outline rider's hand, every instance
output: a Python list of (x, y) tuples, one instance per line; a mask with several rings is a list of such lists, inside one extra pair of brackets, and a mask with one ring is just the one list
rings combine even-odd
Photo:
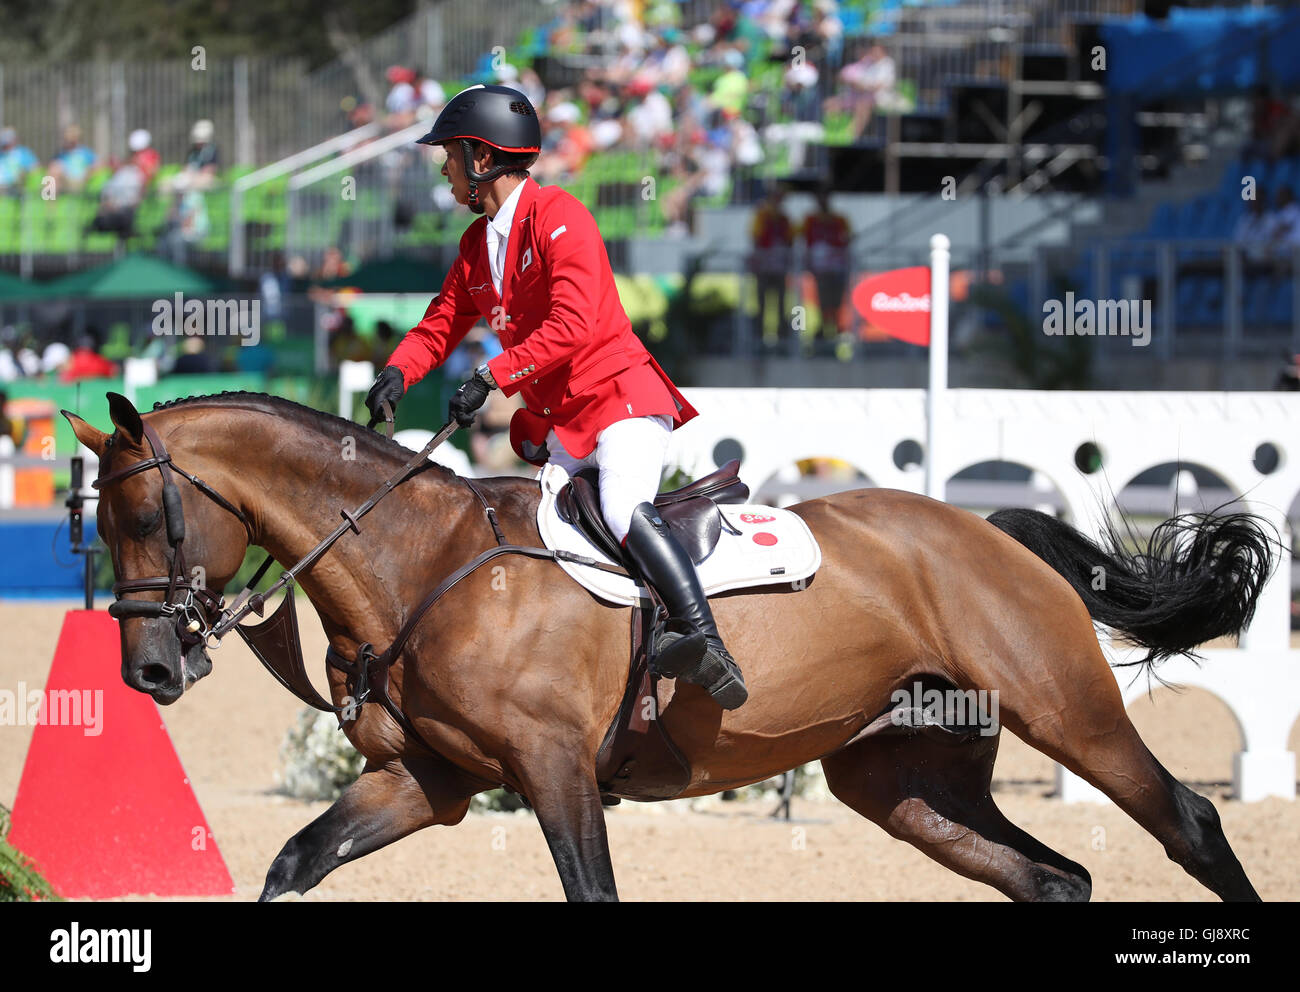
[(476, 411), (480, 409), (487, 399), (491, 386), (477, 373), (458, 388), (449, 403), (450, 417), (456, 420), (463, 429), (472, 425)]
[(365, 403), (371, 414), (370, 426), (383, 419), (382, 403), (386, 400), (395, 412), (398, 401), (403, 397), (405, 390), (403, 373), (394, 366), (386, 366), (379, 374), (367, 395)]

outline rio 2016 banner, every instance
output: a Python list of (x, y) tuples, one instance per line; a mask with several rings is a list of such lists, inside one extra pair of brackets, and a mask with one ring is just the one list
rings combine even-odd
[[(931, 271), (928, 266), (916, 266), (870, 275), (860, 281), (854, 288), (851, 295), (853, 306), (867, 323), (863, 336), (867, 338), (886, 336), (912, 344), (928, 346), (930, 338), (930, 289)], [(950, 300), (965, 299), (969, 283), (969, 272), (953, 272), (950, 277)]]

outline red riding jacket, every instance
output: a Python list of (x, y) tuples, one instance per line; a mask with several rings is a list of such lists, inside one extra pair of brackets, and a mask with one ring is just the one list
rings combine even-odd
[(522, 393), (526, 408), (516, 412), (510, 435), (518, 454), (527, 457), (519, 442), (524, 438), (539, 446), (551, 427), (571, 456), (582, 458), (594, 449), (598, 432), (621, 419), (663, 414), (672, 418), (674, 430), (697, 415), (634, 333), (619, 300), (605, 245), (592, 215), (579, 200), (557, 187), (543, 187), (528, 177), (515, 208), (502, 275), (502, 294), (497, 294), (489, 270), (485, 238), (486, 215), (474, 220), (462, 237), (457, 258), (421, 322), (404, 337), (387, 362), (401, 370), (407, 388), (441, 363), (481, 318), (499, 335), (504, 351), (487, 364), (504, 394)]

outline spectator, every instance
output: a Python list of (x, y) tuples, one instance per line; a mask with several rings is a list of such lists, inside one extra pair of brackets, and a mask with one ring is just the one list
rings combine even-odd
[(385, 108), (388, 115), (386, 123), (391, 130), (398, 130), (414, 123), (421, 101), (419, 92), (416, 88), (416, 74), (412, 69), (395, 65), (388, 68), (386, 76), (391, 88), (385, 100)]
[(727, 49), (722, 57), (727, 69), (715, 81), (709, 96), (710, 105), (739, 114), (744, 110), (748, 101), (749, 79), (743, 71), (744, 59), (742, 54), (734, 49)]
[(554, 106), (547, 115), (543, 129), (543, 148), (547, 147), (548, 138), (551, 143), (552, 153), (541, 158), (531, 171), (537, 181), (550, 183), (566, 181), (580, 172), (594, 148), (594, 141), (590, 133), (580, 122), (581, 112), (575, 103), (567, 101)]
[(116, 170), (102, 188), (97, 213), (87, 228), (87, 232), (115, 233), (123, 244), (132, 236), (134, 229), (134, 219), (148, 179), (134, 156)]
[(758, 301), (756, 336), (766, 342), (765, 330), (767, 309), (772, 295), (776, 296), (777, 342), (785, 341), (790, 325), (786, 308), (787, 277), (791, 262), (794, 228), (782, 207), (784, 191), (779, 184), (773, 184), (766, 199), (756, 209), (751, 230), (753, 250), (750, 259), (750, 266), (756, 278)]
[(828, 102), (828, 108), (852, 113), (851, 136), (855, 141), (862, 136), (870, 122), (875, 108), (878, 104), (888, 103), (893, 99), (896, 75), (894, 62), (880, 43), (872, 43), (862, 58), (844, 67), (840, 73), (840, 79), (846, 89)]
[(446, 97), (444, 88), (435, 80), (426, 73), (422, 72), (418, 75), (419, 82), (417, 87), (420, 101), (422, 105), (435, 110), (439, 110), (445, 105)]
[(379, 320), (375, 324), (371, 358), (370, 359), (377, 369), (382, 369), (386, 364), (397, 343), (396, 329), (388, 320)]
[(783, 114), (798, 122), (819, 122), (821, 118), (821, 108), (818, 101), (817, 92), (820, 75), (818, 70), (813, 63), (806, 61), (792, 67), (785, 73), (781, 99), (781, 107)]
[(1246, 210), (1237, 221), (1233, 233), (1233, 242), (1242, 247), (1248, 259), (1258, 262), (1267, 256), (1273, 221), (1267, 210), (1267, 199), (1263, 188), (1257, 188), (1255, 198), (1248, 201)]
[(0, 339), (0, 382), (11, 382), (21, 377), (23, 373), (14, 357), (11, 338), (13, 333), (11, 328), (4, 328), (3, 335)]
[(314, 277), (316, 281), (322, 282), (345, 277), (351, 274), (351, 268), (339, 247), (331, 246), (325, 251), (320, 265)]
[(851, 238), (850, 226), (845, 218), (831, 209), (828, 189), (821, 187), (816, 194), (816, 209), (806, 216), (801, 227), (801, 233), (805, 241), (808, 267), (816, 284), (822, 327), (826, 334), (842, 334), (846, 332), (842, 317), (844, 297), (849, 275), (849, 249)]
[(0, 390), (0, 437), (7, 437), (12, 440), (16, 448), (21, 445), (23, 438), (23, 425), (20, 420), (9, 418), (7, 414), (8, 396), (6, 392)]
[(61, 340), (51, 341), (37, 357), (33, 343), (29, 338), (28, 344), (18, 352), (19, 362), (27, 376), (32, 377), (56, 373), (67, 363), (73, 354), (72, 350)]
[(671, 135), (673, 131), (672, 106), (661, 91), (653, 87), (649, 76), (639, 76), (628, 83), (627, 92), (630, 102), (626, 114), (630, 143), (639, 150), (651, 147), (662, 137)]
[(64, 128), (60, 153), (50, 162), (49, 173), (55, 181), (55, 188), (58, 193), (79, 191), (83, 187), (95, 164), (96, 157), (93, 151), (81, 142), (81, 131), (77, 125), (71, 124)]
[(98, 353), (101, 345), (97, 329), (91, 327), (80, 340), (60, 372), (59, 378), (61, 382), (68, 383), (90, 378), (109, 377), (116, 375), (118, 370), (116, 365)]
[(201, 119), (194, 124), (191, 131), (191, 144), (184, 167), (172, 180), (167, 191), (180, 193), (210, 189), (216, 184), (219, 166), (219, 150), (213, 142), (214, 126), (211, 120)]
[(41, 162), (28, 146), (19, 144), (16, 130), (11, 127), (0, 128), (0, 193), (18, 191), (30, 172), (38, 167)]
[(1300, 244), (1300, 206), (1291, 188), (1284, 185), (1279, 188), (1275, 201), (1275, 209), (1269, 220), (1268, 240), (1271, 248), (1277, 249)]
[(171, 368), (171, 374), (209, 374), (219, 371), (218, 365), (206, 347), (204, 339), (200, 336), (186, 337), (180, 347), (180, 352)]
[(1254, 92), (1252, 102), (1252, 125), (1251, 136), (1243, 150), (1246, 158), (1265, 158), (1272, 160), (1294, 151), (1297, 134), (1297, 117), (1288, 104), (1272, 95), (1267, 85), (1259, 85)]
[(336, 366), (343, 361), (370, 361), (372, 357), (371, 349), (357, 331), (352, 317), (342, 308), (337, 308), (326, 320), (326, 327), (330, 334), (329, 343), (329, 351), (332, 363)]
[(816, 0), (814, 17), (812, 27), (812, 33), (816, 40), (809, 47), (808, 58), (824, 59), (831, 65), (838, 64), (842, 56), (843, 44), (843, 21), (838, 17), (836, 0)]
[(261, 317), (269, 323), (284, 320), (286, 311), (286, 300), (291, 288), (290, 279), (287, 273), (283, 252), (277, 251), (272, 254), (269, 268), (260, 275), (259, 282), (259, 293), (261, 304)]
[(130, 152), (130, 162), (140, 170), (145, 188), (150, 184), (161, 165), (161, 159), (159, 153), (151, 145), (152, 140), (150, 132), (144, 129), (136, 129), (129, 135), (128, 144)]
[(546, 88), (537, 72), (532, 67), (525, 67), (520, 74), (517, 88), (526, 95), (534, 107), (544, 106), (547, 94)]
[(655, 37), (654, 46), (643, 65), (642, 71), (648, 73), (657, 83), (674, 89), (687, 83), (689, 72), (692, 66), (690, 55), (685, 46), (680, 43), (678, 32), (668, 29)]

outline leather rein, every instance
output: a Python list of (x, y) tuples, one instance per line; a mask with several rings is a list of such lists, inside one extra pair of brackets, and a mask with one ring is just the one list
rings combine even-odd
[[(246, 585), (228, 607), (221, 596), (198, 581), (185, 581), (183, 506), (173, 472), (242, 522), (253, 544), (253, 527), (245, 514), (209, 484), (176, 465), (155, 428), (142, 420), (143, 431), (154, 455), (94, 480), (95, 489), (157, 467), (163, 479), (162, 505), (172, 560), (169, 575), (116, 581), (112, 589), (116, 601), (107, 610), (114, 619), (175, 617), (177, 631), (183, 646), (201, 645), (214, 650), (233, 628), (242, 633), (259, 628), (240, 625), (250, 612), (263, 617), (266, 599), (294, 584), (298, 575), (317, 561), (348, 531), (360, 534), (359, 520), (426, 461), (430, 453), (458, 428), (454, 418), (356, 509), (339, 511), (344, 522), (292, 566), (265, 593), (252, 592), (275, 559), (269, 553)], [(388, 695), (386, 675), (424, 615), (456, 584), (493, 558), (509, 553), (535, 558), (572, 562), (627, 576), (624, 568), (568, 551), (508, 544), (493, 507), (472, 480), (457, 476), (481, 502), (497, 543), (447, 575), (411, 612), (387, 650), (377, 655), (367, 643), (360, 644), (355, 661), (349, 662), (331, 647), (327, 651), (327, 663), (349, 675), (354, 702), (348, 706), (329, 705), (300, 675), (303, 669), (300, 646), (294, 640), (295, 657), (274, 664), (258, 651), (254, 652), (277, 680), (303, 702), (314, 708), (339, 714), (368, 701), (378, 701), (410, 736), (432, 750)], [(129, 594), (163, 590), (163, 601), (124, 599)], [(393, 422), (390, 410), (385, 410), (387, 433), (391, 440)], [(368, 699), (372, 688), (378, 690), (378, 700)]]

